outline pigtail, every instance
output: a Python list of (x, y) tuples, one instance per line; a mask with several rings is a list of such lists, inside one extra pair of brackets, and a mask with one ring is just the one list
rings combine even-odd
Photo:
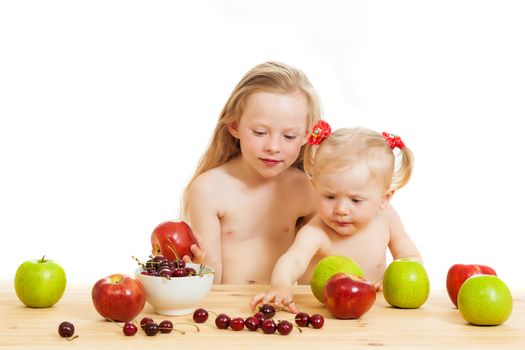
[(392, 183), (391, 188), (396, 190), (401, 188), (407, 184), (412, 174), (414, 161), (414, 157), (412, 151), (407, 147), (405, 146), (400, 149), (398, 154), (395, 158), (400, 161), (393, 175)]

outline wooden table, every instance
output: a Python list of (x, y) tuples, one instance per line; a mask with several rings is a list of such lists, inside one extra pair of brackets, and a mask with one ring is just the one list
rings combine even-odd
[[(42, 309), (27, 308), (19, 302), (11, 285), (3, 284), (0, 288), (0, 349), (55, 349), (59, 348), (84, 349), (225, 349), (333, 349), (366, 348), (399, 349), (432, 347), (442, 349), (463, 348), (525, 349), (525, 291), (514, 291), (514, 309), (510, 319), (503, 325), (495, 327), (480, 327), (468, 325), (450, 302), (445, 291), (432, 291), (429, 299), (420, 309), (412, 310), (395, 309), (386, 304), (381, 293), (372, 309), (359, 320), (337, 320), (332, 318), (324, 307), (314, 299), (308, 286), (295, 286), (296, 302), (302, 310), (311, 314), (319, 313), (326, 317), (325, 327), (319, 330), (308, 328), (301, 333), (295, 330), (289, 336), (267, 335), (260, 332), (221, 330), (216, 329), (213, 316), (195, 332), (191, 326), (178, 326), (187, 331), (184, 336), (177, 333), (159, 334), (153, 337), (145, 336), (141, 329), (134, 337), (126, 337), (116, 325), (101, 318), (92, 305), (89, 287), (68, 287), (62, 300), (52, 308)], [(249, 298), (257, 292), (265, 290), (267, 286), (251, 286), (217, 285), (199, 306), (218, 312), (224, 312), (231, 316), (245, 317), (252, 314), (248, 306)], [(66, 320), (72, 322), (79, 337), (71, 342), (59, 337), (57, 330), (59, 323)], [(192, 322), (191, 315), (174, 317), (168, 317), (155, 314), (148, 303), (140, 317), (151, 317), (158, 322), (167, 318), (175, 322)], [(293, 315), (285, 312), (279, 312), (275, 318), (293, 320)]]

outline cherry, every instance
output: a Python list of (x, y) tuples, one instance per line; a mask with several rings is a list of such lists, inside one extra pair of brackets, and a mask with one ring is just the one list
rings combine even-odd
[(246, 318), (246, 320), (244, 322), (245, 327), (249, 329), (251, 331), (255, 331), (259, 328), (261, 321), (260, 323), (259, 319), (254, 316), (253, 316)]
[(264, 320), (264, 321), (260, 327), (262, 331), (266, 334), (272, 334), (276, 332), (277, 326), (272, 318)]
[(276, 312), (275, 308), (272, 305), (268, 304), (264, 304), (259, 307), (259, 312), (261, 312), (264, 316), (266, 318), (270, 318), (274, 316)]
[(196, 309), (193, 314), (193, 318), (194, 322), (199, 323), (203, 323), (207, 321), (209, 315), (208, 313), (205, 309), (201, 308), (197, 309)]
[(187, 273), (187, 275), (191, 276), (195, 276), (197, 273), (194, 268), (188, 267), (185, 268), (185, 269)]
[(138, 329), (136, 325), (135, 324), (130, 322), (126, 322), (123, 327), (123, 333), (127, 336), (132, 336), (136, 334)]
[(220, 329), (227, 329), (229, 326), (231, 320), (230, 317), (223, 313), (222, 313), (218, 315), (215, 320), (216, 327)]
[(299, 312), (299, 313), (295, 315), (295, 321), (298, 326), (303, 327), (308, 327), (308, 326), (310, 323), (310, 317), (307, 313), (303, 312)]
[(173, 329), (173, 324), (171, 321), (167, 320), (163, 320), (159, 325), (159, 328), (162, 333), (170, 333)]
[(261, 312), (256, 312), (253, 317), (257, 318), (259, 321), (259, 328), (260, 326), (261, 324), (262, 326), (262, 323), (265, 319), (265, 317), (263, 313)]
[(232, 330), (236, 331), (240, 331), (244, 329), (244, 321), (242, 318), (238, 317), (231, 319), (229, 326)]
[(74, 325), (72, 323), (65, 321), (61, 323), (60, 324), (58, 328), (58, 332), (61, 337), (68, 338), (72, 337), (74, 333), (75, 329)]
[(310, 324), (311, 324), (313, 328), (318, 329), (322, 328), (324, 324), (324, 318), (323, 316), (318, 314), (313, 314), (315, 315), (310, 316)]
[(179, 268), (174, 269), (172, 272), (172, 277), (186, 277), (188, 274), (187, 270), (184, 268), (179, 267)]
[(293, 329), (293, 325), (289, 321), (283, 320), (284, 321), (280, 321), (277, 326), (277, 331), (278, 329), (279, 334), (284, 335), (288, 335)]
[(147, 336), (155, 336), (159, 331), (159, 326), (157, 323), (153, 322), (149, 323), (147, 323), (144, 328), (144, 330)]
[(145, 326), (150, 323), (154, 323), (154, 320), (153, 319), (148, 317), (145, 317), (141, 319), (140, 324), (141, 328), (144, 330), (145, 330)]

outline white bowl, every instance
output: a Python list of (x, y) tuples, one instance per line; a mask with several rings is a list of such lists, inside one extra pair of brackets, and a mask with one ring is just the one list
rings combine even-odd
[[(214, 271), (211, 267), (205, 266), (202, 272), (202, 276), (172, 277), (171, 279), (157, 276), (150, 276), (141, 274), (142, 269), (137, 269), (135, 273), (136, 277), (144, 286), (148, 303), (153, 306), (155, 313), (170, 316), (184, 315), (193, 312), (196, 305), (204, 299), (211, 289), (213, 283)], [(198, 273), (200, 266), (199, 264), (187, 263), (186, 266), (194, 268)]]

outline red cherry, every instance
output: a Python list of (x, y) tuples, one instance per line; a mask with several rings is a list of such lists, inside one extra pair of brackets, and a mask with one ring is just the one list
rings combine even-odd
[(217, 316), (215, 320), (216, 327), (220, 329), (227, 329), (229, 326), (231, 320), (230, 317), (223, 313)]
[(173, 324), (171, 321), (167, 320), (163, 320), (159, 325), (159, 328), (162, 333), (170, 333), (173, 329)]
[(303, 312), (299, 312), (299, 313), (295, 315), (295, 321), (298, 326), (303, 327), (308, 327), (308, 326), (310, 322), (310, 317), (307, 313)]
[(194, 322), (199, 323), (203, 323), (207, 321), (209, 315), (208, 313), (205, 309), (201, 308), (197, 309), (196, 309), (193, 314), (193, 318)]
[(259, 319), (254, 316), (251, 316), (247, 318), (246, 319), (244, 322), (245, 327), (249, 329), (251, 331), (255, 331), (259, 328), (260, 324), (260, 323)]
[(132, 336), (136, 334), (138, 329), (136, 325), (135, 324), (130, 322), (126, 322), (123, 327), (123, 331), (124, 335), (128, 336)]
[(284, 335), (288, 335), (293, 329), (293, 324), (285, 320), (282, 321), (280, 321), (277, 326), (277, 331), (278, 329), (279, 334)]
[(273, 319), (265, 319), (261, 326), (261, 330), (266, 334), (272, 334), (276, 332), (277, 326), (274, 321)]
[(240, 331), (244, 329), (244, 321), (242, 318), (238, 317), (231, 319), (229, 326), (232, 330), (236, 331)]
[(324, 324), (324, 318), (323, 316), (318, 314), (313, 314), (315, 315), (310, 316), (310, 324), (311, 324), (313, 328), (318, 329), (322, 328)]

